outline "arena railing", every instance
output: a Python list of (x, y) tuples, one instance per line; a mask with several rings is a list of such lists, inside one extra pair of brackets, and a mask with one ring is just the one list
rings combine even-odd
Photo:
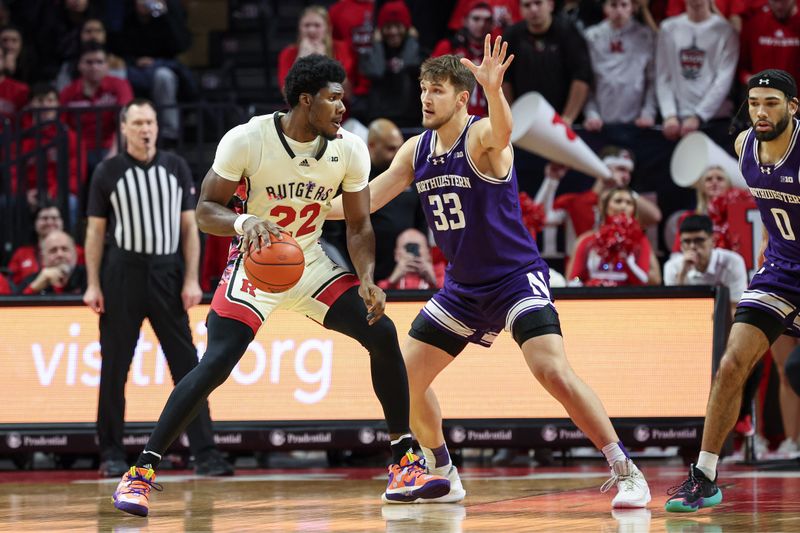
[[(59, 119), (45, 122), (40, 126), (56, 124), (59, 132), (52, 141), (45, 141), (38, 126), (33, 126), (32, 110), (24, 110), (0, 122), (0, 207), (4, 207), (0, 215), (2, 247), (0, 251), (0, 265), (6, 262), (14, 248), (26, 241), (32, 226), (31, 209), (27, 209), (26, 192), (24, 187), (13, 191), (12, 174), (26, 177), (32, 164), (39, 199), (47, 192), (48, 154), (55, 156), (57, 189), (55, 201), (61, 208), (67, 227), (78, 240), (82, 240), (82, 223), (88, 198), (88, 186), (93, 168), (109, 153), (117, 153), (123, 149), (118, 124), (119, 106), (96, 106), (92, 107), (74, 107), (42, 108), (34, 111), (41, 114), (57, 111)], [(159, 113), (169, 109), (178, 109), (180, 125), (178, 138), (169, 140), (159, 138), (159, 147), (177, 152), (186, 159), (198, 184), (212, 163), (216, 145), (225, 132), (250, 118), (240, 106), (226, 102), (198, 102), (160, 108)], [(113, 144), (109, 147), (103, 136), (102, 126), (104, 115), (109, 112), (113, 113), (115, 120)], [(70, 158), (74, 158), (74, 164), (78, 170), (78, 191), (73, 199), (69, 199), (69, 180)], [(67, 132), (67, 116), (77, 126), (73, 131), (78, 151), (73, 154), (69, 152)], [(18, 151), (26, 137), (34, 142), (24, 155)], [(86, 131), (87, 121), (93, 121), (94, 134)]]

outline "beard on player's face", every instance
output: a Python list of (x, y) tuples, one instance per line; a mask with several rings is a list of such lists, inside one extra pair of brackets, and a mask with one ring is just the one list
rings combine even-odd
[(791, 115), (787, 107), (786, 111), (779, 121), (775, 124), (768, 120), (757, 120), (753, 121), (753, 126), (760, 122), (768, 122), (772, 127), (772, 129), (765, 131), (760, 131), (756, 130), (756, 140), (763, 142), (769, 142), (779, 137), (787, 128), (791, 119)]

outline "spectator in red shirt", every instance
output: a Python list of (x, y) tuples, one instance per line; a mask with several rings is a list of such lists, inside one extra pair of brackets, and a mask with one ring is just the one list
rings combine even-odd
[(29, 95), (29, 88), (26, 84), (6, 76), (6, 54), (3, 48), (0, 46), (0, 118), (6, 117), (11, 119), (27, 103)]
[[(520, 4), (519, 0), (486, 0), (485, 2), (481, 2), (489, 5), (491, 11), (493, 24), (493, 30), (499, 30), (500, 32), (505, 28), (521, 20), (520, 8)], [(457, 31), (461, 29), (463, 24), (464, 19), (471, 10), (474, 9), (475, 0), (458, 0), (454, 9), (448, 25), (450, 30)]]
[(42, 259), (42, 267), (40, 271), (23, 280), (21, 294), (28, 295), (43, 294), (82, 294), (86, 289), (86, 271), (84, 266), (77, 264), (77, 251), (74, 241), (71, 236), (59, 230), (52, 232), (41, 241), (40, 251)]
[(278, 55), (278, 85), (283, 88), (286, 76), (297, 58), (312, 54), (321, 54), (338, 60), (344, 67), (348, 75), (348, 80), (352, 80), (355, 76), (354, 68), (355, 64), (348, 43), (332, 38), (328, 12), (323, 6), (313, 5), (304, 9), (299, 19), (297, 42), (286, 46)]
[(636, 221), (636, 203), (631, 191), (624, 187), (617, 187), (606, 193), (601, 202), (601, 211), (604, 217), (604, 221), (596, 232), (585, 234), (578, 239), (571, 263), (568, 269), (570, 282), (572, 285), (603, 286), (647, 285), (650, 275), (652, 250), (649, 242)]
[[(330, 21), (334, 40), (340, 40), (348, 44), (354, 62), (356, 62), (359, 54), (371, 49), (374, 29), (373, 20), (375, 5), (373, 0), (338, 0), (329, 10)], [(352, 91), (355, 96), (362, 96), (367, 94), (369, 90), (369, 80), (356, 69), (354, 79), (350, 80)]]
[(12, 288), (8, 280), (4, 275), (0, 274), (0, 295), (9, 295), (13, 293)]
[(756, 11), (745, 20), (740, 38), (739, 78), (745, 85), (753, 74), (767, 68), (775, 68), (785, 70), (797, 79), (800, 79), (800, 14), (795, 0), (769, 0), (768, 4)]
[[(535, 200), (543, 205), (547, 214), (546, 224), (551, 225), (560, 225), (568, 220), (571, 224), (573, 232), (568, 236), (567, 250), (571, 248), (569, 244), (575, 236), (579, 236), (594, 228), (598, 219), (597, 209), (601, 195), (614, 187), (629, 187), (635, 164), (633, 155), (629, 150), (614, 146), (605, 146), (600, 153), (600, 157), (612, 173), (609, 179), (598, 177), (591, 189), (578, 193), (567, 193), (555, 197), (556, 190), (567, 170), (564, 166), (550, 164), (545, 167), (545, 178)], [(643, 228), (660, 222), (662, 215), (657, 205), (634, 192), (637, 211)]]
[[(34, 153), (40, 146), (47, 146), (45, 167), (43, 176), (48, 198), (59, 198), (59, 192), (58, 173), (58, 162), (59, 152), (56, 145), (62, 136), (66, 142), (64, 146), (66, 150), (59, 155), (68, 161), (67, 169), (70, 221), (74, 223), (77, 219), (79, 184), (84, 180), (86, 169), (86, 159), (75, 133), (66, 125), (58, 122), (58, 114), (57, 109), (59, 105), (58, 95), (54, 87), (47, 84), (37, 84), (34, 88), (28, 108), (31, 112), (33, 127), (25, 130), (21, 143), (20, 156)], [(38, 206), (39, 173), (37, 157), (28, 157), (25, 162), (27, 168), (26, 185), (28, 203), (32, 207)], [(16, 167), (12, 167), (12, 175), (16, 174)], [(81, 161), (80, 170), (78, 160)]]
[[(453, 37), (440, 40), (433, 52), (432, 57), (450, 54), (469, 59), (476, 64), (480, 64), (483, 58), (484, 46), (484, 36), (492, 31), (494, 26), (492, 9), (489, 2), (484, 0), (472, 0), (457, 32)], [(468, 104), (468, 113), (472, 115), (488, 116), (488, 106), (481, 84), (476, 84)]]
[[(77, 66), (79, 50), (87, 42), (94, 41), (106, 47), (108, 37), (105, 24), (100, 18), (88, 18), (83, 22), (78, 35), (79, 41), (75, 43), (75, 49), (74, 54), (67, 57), (60, 67), (54, 81), (57, 90), (60, 91), (79, 76)], [(106, 50), (106, 59), (109, 68), (108, 74), (117, 78), (127, 79), (127, 67), (124, 59)]]
[(422, 290), (438, 288), (443, 286), (445, 265), (434, 266), (426, 237), (419, 230), (411, 228), (404, 231), (397, 238), (395, 250), (396, 267), (388, 278), (378, 282), (378, 286), (384, 289), (415, 290)]
[[(39, 251), (42, 240), (53, 231), (62, 231), (64, 223), (59, 208), (51, 201), (43, 201), (34, 217), (35, 244), (20, 246), (14, 251), (8, 265), (9, 273), (14, 284), (20, 285), (25, 278), (39, 271), (40, 267), (40, 258)], [(83, 264), (83, 251), (82, 247), (77, 247), (78, 263)]]
[(100, 112), (100, 129), (98, 130), (95, 112), (81, 109), (93, 106), (112, 106), (118, 108), (133, 100), (133, 93), (130, 84), (125, 80), (109, 76), (106, 52), (102, 45), (94, 42), (86, 42), (83, 47), (78, 64), (80, 77), (62, 90), (60, 100), (62, 105), (76, 110), (66, 112), (65, 120), (73, 130), (77, 131), (87, 150), (87, 164), (89, 173), (99, 161), (112, 154), (111, 150), (115, 143), (118, 120), (118, 109), (104, 111)]

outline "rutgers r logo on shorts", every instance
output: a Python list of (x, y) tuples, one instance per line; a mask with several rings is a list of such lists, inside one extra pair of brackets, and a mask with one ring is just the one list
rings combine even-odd
[(256, 287), (246, 278), (241, 278), (241, 284), (240, 291), (248, 293), (251, 296), (255, 296), (255, 291)]

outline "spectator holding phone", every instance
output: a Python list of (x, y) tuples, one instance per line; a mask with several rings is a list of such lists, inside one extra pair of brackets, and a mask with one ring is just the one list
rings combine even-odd
[(396, 266), (388, 278), (378, 282), (378, 286), (383, 289), (414, 290), (436, 289), (442, 286), (444, 278), (444, 266), (435, 267), (432, 261), (430, 250), (425, 235), (417, 229), (411, 228), (402, 232), (396, 240), (395, 253)]

